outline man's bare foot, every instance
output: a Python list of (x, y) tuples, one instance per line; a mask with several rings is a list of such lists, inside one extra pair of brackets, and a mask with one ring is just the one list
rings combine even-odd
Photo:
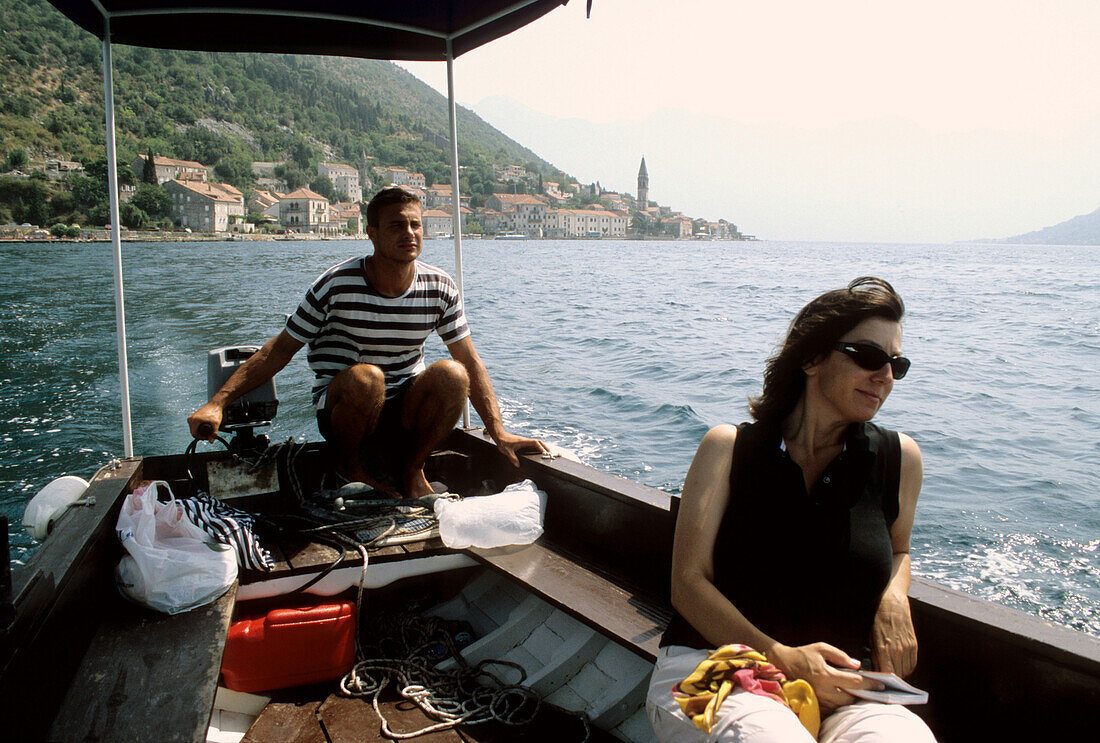
[(405, 496), (409, 498), (417, 498), (429, 495), (435, 492), (427, 480), (421, 467), (406, 476), (406, 483)]
[(339, 467), (336, 471), (337, 475), (350, 482), (361, 482), (379, 491), (390, 495), (395, 498), (402, 498), (402, 494), (395, 489), (380, 482), (366, 473), (361, 467), (357, 467), (352, 474), (348, 474)]

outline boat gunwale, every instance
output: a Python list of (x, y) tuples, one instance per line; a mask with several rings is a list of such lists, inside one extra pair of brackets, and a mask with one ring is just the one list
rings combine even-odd
[(997, 635), (1001, 642), (1025, 647), (1028, 651), (1075, 670), (1100, 679), (1100, 639), (1079, 630), (1050, 622), (1015, 608), (1006, 606), (954, 589), (919, 576), (912, 576), (908, 598), (916, 605), (917, 610), (925, 609), (982, 625), (991, 635)]

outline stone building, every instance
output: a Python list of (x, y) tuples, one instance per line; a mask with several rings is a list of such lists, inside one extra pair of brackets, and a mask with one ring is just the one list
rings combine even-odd
[(494, 194), (486, 200), (486, 209), (500, 212), (504, 217), (503, 223), (506, 231), (519, 233), (531, 237), (544, 237), (548, 205), (542, 197), (526, 194)]
[(163, 184), (170, 198), (170, 217), (180, 227), (203, 232), (227, 232), (232, 218), (237, 217), (244, 219), (244, 200), (240, 191), (226, 184), (190, 180), (172, 179)]
[(351, 166), (337, 163), (322, 162), (317, 165), (318, 174), (328, 178), (332, 183), (335, 190), (346, 194), (349, 200), (355, 202), (362, 201), (362, 193), (359, 170)]
[[(172, 180), (181, 180), (205, 182), (209, 179), (211, 169), (197, 162), (173, 159), (154, 155), (154, 165), (158, 184), (162, 185)], [(145, 162), (148, 156), (144, 155), (138, 155), (131, 164), (131, 169), (139, 181), (143, 178)]]
[(288, 194), (279, 201), (279, 223), (290, 232), (326, 234), (335, 234), (339, 231), (340, 223), (333, 222), (330, 217), (328, 199), (308, 189), (303, 187)]

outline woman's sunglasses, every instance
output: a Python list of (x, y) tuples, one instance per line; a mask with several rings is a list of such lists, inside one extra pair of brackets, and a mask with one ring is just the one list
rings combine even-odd
[(873, 344), (861, 342), (845, 342), (841, 341), (834, 344), (834, 349), (843, 353), (853, 360), (860, 367), (869, 371), (877, 371), (888, 363), (891, 368), (893, 379), (899, 380), (905, 377), (910, 367), (911, 363), (909, 359), (902, 356), (891, 356), (881, 348)]

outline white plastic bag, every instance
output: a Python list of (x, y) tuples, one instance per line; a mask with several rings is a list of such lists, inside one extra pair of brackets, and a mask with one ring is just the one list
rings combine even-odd
[(449, 500), (441, 498), (435, 502), (434, 508), (439, 524), (440, 537), (446, 546), (452, 548), (480, 547), (489, 548), (532, 543), (542, 534), (547, 497), (546, 493), (537, 489), (530, 479), (508, 486), (503, 492), (493, 495), (467, 498), (462, 500)]
[(121, 559), (116, 572), (117, 585), (122, 593), (136, 602), (169, 614), (180, 613), (208, 603), (224, 593), (235, 581), (237, 574), (236, 554), (231, 547), (217, 542), (188, 519), (174, 497), (166, 504), (157, 500), (157, 485), (162, 485), (171, 492), (166, 482), (157, 481), (127, 496), (122, 506), (117, 525), (117, 534), (128, 554)]

